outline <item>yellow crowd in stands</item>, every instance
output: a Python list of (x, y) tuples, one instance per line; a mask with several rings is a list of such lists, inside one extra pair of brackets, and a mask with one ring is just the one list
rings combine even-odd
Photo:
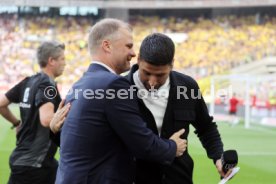
[[(261, 21), (254, 16), (239, 17), (235, 16), (227, 16), (210, 19), (199, 18), (194, 21), (172, 17), (166, 19), (162, 19), (158, 17), (136, 17), (131, 17), (130, 23), (133, 27), (134, 33), (134, 39), (136, 54), (144, 37), (149, 34), (154, 32), (171, 33), (182, 33), (187, 36), (183, 42), (176, 42), (176, 50), (174, 68), (182, 72), (190, 71), (196, 79), (215, 74), (220, 74), (226, 72), (233, 67), (252, 61), (258, 60), (264, 57), (276, 54), (276, 17), (263, 17)], [(78, 79), (85, 71), (90, 63), (90, 57), (87, 51), (87, 39), (89, 28), (95, 21), (90, 18), (84, 17), (57, 17), (53, 18), (36, 16), (18, 17), (15, 15), (0, 15), (0, 79), (1, 83), (13, 84), (21, 79), (25, 76), (33, 74), (39, 70), (36, 60), (35, 51), (41, 41), (54, 39), (65, 43), (66, 47), (66, 55), (67, 65), (63, 76), (59, 77), (59, 82), (66, 85), (70, 85)], [(137, 57), (133, 59), (134, 64)]]

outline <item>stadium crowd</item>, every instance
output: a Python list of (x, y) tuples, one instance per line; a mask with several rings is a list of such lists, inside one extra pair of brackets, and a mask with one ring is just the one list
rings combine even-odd
[[(260, 20), (256, 19), (256, 16), (246, 16), (242, 17), (232, 16), (227, 16), (211, 19), (199, 18), (194, 21), (186, 19), (170, 17), (172, 18), (146, 17), (138, 16), (136, 17), (131, 17), (130, 22), (133, 26), (134, 32), (135, 50), (137, 51), (143, 38), (150, 33), (155, 32), (161, 32), (170, 34), (179, 33), (186, 35), (185, 39), (180, 42), (176, 40), (176, 56), (174, 66), (175, 69), (181, 71), (189, 71), (196, 79), (215, 74), (221, 74), (232, 68), (241, 64), (253, 61), (258, 60), (264, 57), (276, 54), (276, 17), (264, 17)], [(62, 16), (53, 18), (42, 16), (27, 16), (21, 17), (11, 14), (2, 14), (0, 17), (0, 55), (1, 59), (0, 78), (1, 86), (8, 85), (12, 85), (17, 82), (25, 76), (35, 73), (38, 69), (35, 60), (35, 49), (42, 41), (56, 39), (66, 44), (66, 54), (67, 66), (63, 76), (59, 78), (59, 83), (66, 85), (70, 85), (80, 77), (90, 63), (86, 50), (87, 46), (85, 42), (89, 28), (96, 21), (87, 17), (78, 17)]]

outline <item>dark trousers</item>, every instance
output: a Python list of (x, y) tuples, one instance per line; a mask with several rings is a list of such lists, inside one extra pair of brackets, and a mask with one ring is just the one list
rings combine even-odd
[(26, 166), (11, 166), (11, 172), (8, 184), (54, 184), (55, 182), (57, 167), (43, 167), (39, 168)]

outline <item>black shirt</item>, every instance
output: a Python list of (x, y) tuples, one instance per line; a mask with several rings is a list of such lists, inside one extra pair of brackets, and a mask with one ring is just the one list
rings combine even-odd
[(42, 73), (37, 74), (26, 78), (20, 82), (7, 92), (6, 95), (10, 102), (19, 104), (22, 123), (17, 134), (17, 138), (16, 147), (13, 152), (10, 158), (10, 165), (14, 166), (18, 166), (47, 167), (56, 166), (56, 162), (54, 158), (57, 148), (55, 144), (49, 139), (49, 129), (41, 125), (39, 117), (39, 107), (48, 102), (53, 103), (56, 111), (61, 100), (60, 96), (58, 92), (55, 84), (46, 74)]

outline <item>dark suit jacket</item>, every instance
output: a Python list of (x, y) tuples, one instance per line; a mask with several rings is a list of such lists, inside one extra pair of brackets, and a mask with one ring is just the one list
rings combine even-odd
[(119, 99), (116, 93), (120, 90), (128, 90), (131, 84), (125, 79), (108, 71), (107, 69), (97, 64), (93, 64), (79, 81), (74, 84), (73, 88), (67, 96), (66, 101), (71, 103), (71, 108), (61, 132), (60, 162), (57, 175), (56, 184), (111, 184), (115, 183), (126, 184), (132, 184), (134, 177), (134, 170), (135, 168), (133, 155), (138, 158), (150, 159), (163, 164), (168, 164), (172, 162), (175, 156), (176, 150), (176, 143), (170, 140), (162, 140), (146, 127), (146, 123), (141, 119), (137, 102), (136, 95), (131, 98)]
[[(207, 152), (209, 158), (215, 160), (219, 159), (223, 151), (223, 145), (216, 124), (212, 122), (213, 118), (209, 116), (208, 110), (204, 101), (201, 95), (199, 95), (200, 99), (196, 99), (192, 98), (197, 96), (199, 88), (195, 80), (188, 76), (177, 72), (172, 71), (170, 74), (170, 86), (169, 97), (161, 131), (161, 138), (168, 138), (175, 132), (184, 127), (185, 132), (182, 138), (188, 139), (189, 129), (189, 125), (191, 124), (195, 127), (196, 131), (195, 131)], [(136, 172), (136, 184), (192, 184), (193, 162), (187, 150), (181, 158), (176, 158), (172, 164), (168, 166), (163, 166), (153, 162), (137, 159), (136, 164), (137, 165)], [(158, 131), (156, 125), (153, 115), (145, 105), (142, 99), (138, 99), (139, 108), (143, 118), (147, 123), (147, 127), (151, 129), (154, 133), (158, 135)], [(138, 69), (138, 65), (134, 65), (129, 73), (126, 77), (133, 85), (133, 73)], [(183, 92), (184, 88), (187, 90), (186, 95), (177, 95), (178, 91)]]

